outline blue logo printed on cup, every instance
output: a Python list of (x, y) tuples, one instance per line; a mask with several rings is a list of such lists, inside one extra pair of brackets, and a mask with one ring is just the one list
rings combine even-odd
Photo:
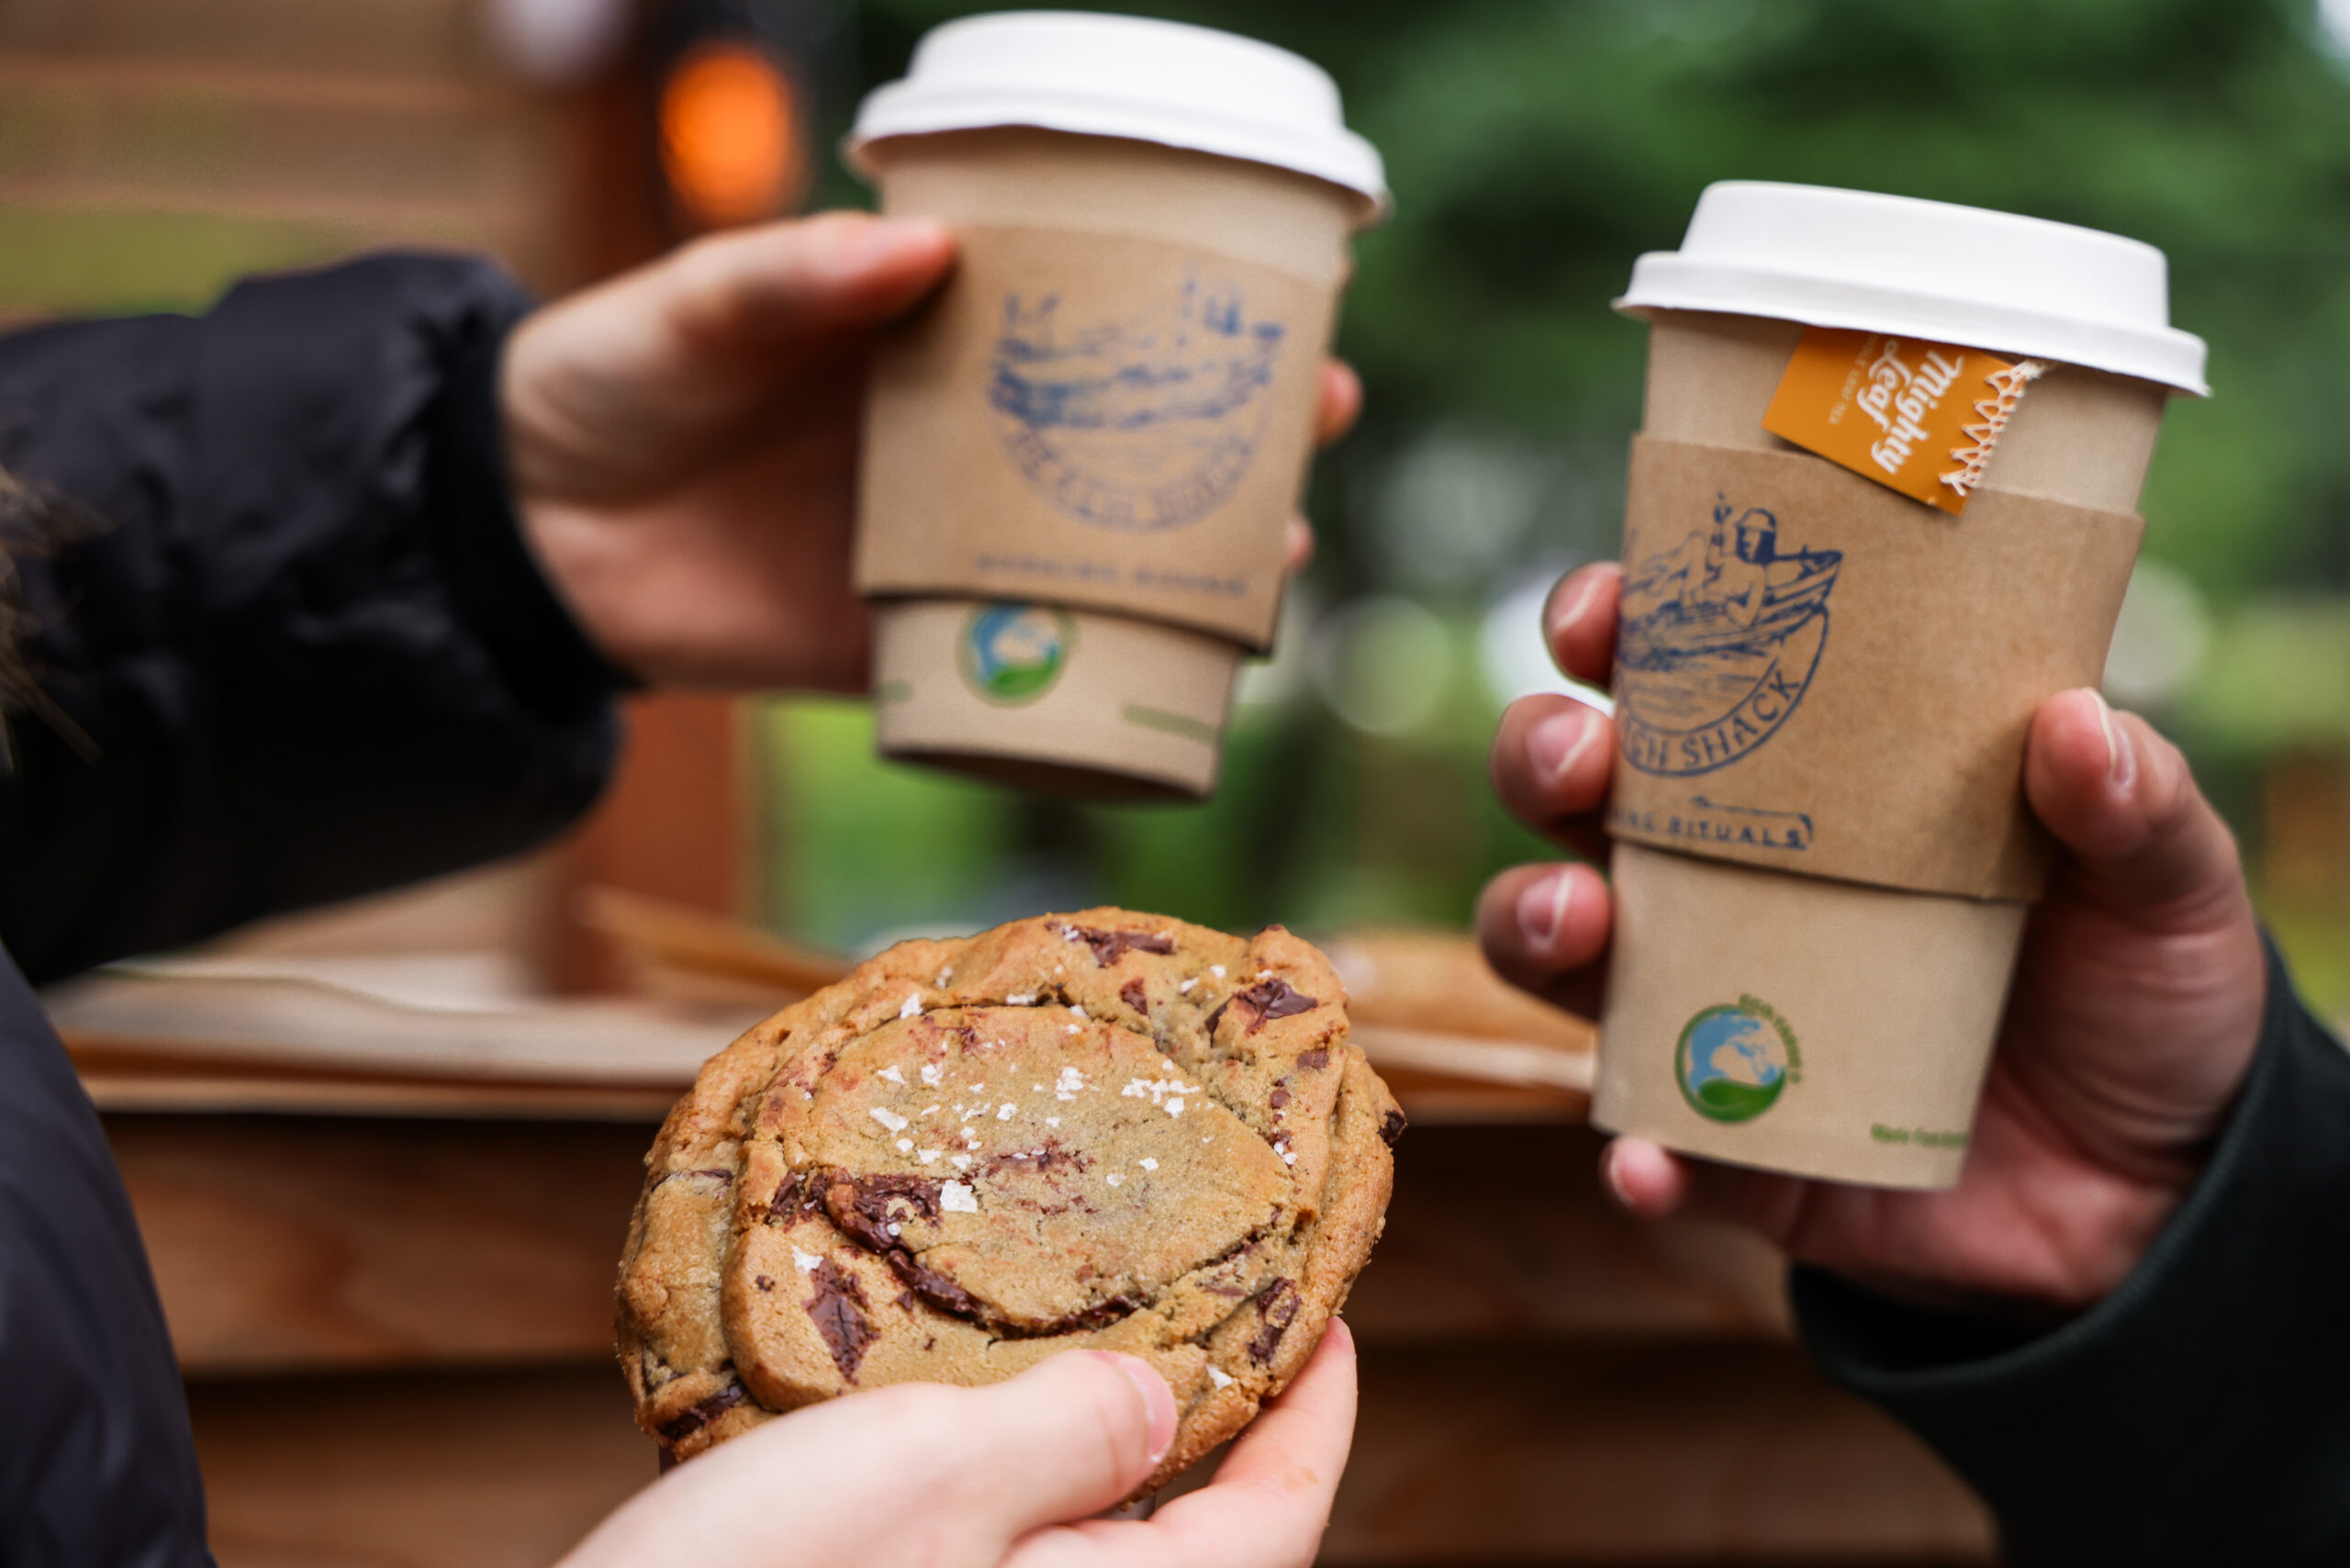
[(1705, 1008), (1689, 1020), (1676, 1041), (1675, 1077), (1687, 1105), (1707, 1119), (1729, 1125), (1751, 1120), (1771, 1108), (1801, 1068), (1792, 1031), (1769, 1003), (1743, 995), (1736, 1004)]
[(968, 619), (957, 646), (957, 665), (968, 689), (987, 700), (1007, 706), (1023, 705), (1039, 699), (1055, 684), (1065, 666), (1075, 642), (1075, 622), (1065, 610), (1013, 601), (980, 605)]
[(987, 396), (999, 440), (1028, 484), (1058, 510), (1090, 524), (1126, 532), (1181, 528), (1212, 512), (1233, 494), (1261, 443), (1273, 404), (1269, 394), (1287, 332), (1281, 322), (1250, 319), (1237, 285), (1209, 285), (1189, 271), (1178, 294), (1122, 320), (1070, 321), (1058, 293), (1029, 304), (1019, 295), (1007, 296)]
[(1828, 601), (1841, 562), (1841, 551), (1779, 550), (1776, 517), (1767, 510), (1717, 501), (1709, 530), (1694, 530), (1674, 548), (1628, 561), (1615, 686), (1622, 756), (1633, 767), (1656, 776), (1705, 774), (1734, 761), (1765, 743), (1798, 707), (1816, 672), (1829, 631)]

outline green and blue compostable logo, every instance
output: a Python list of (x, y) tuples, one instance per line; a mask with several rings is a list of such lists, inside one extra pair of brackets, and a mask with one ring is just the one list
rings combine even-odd
[(1754, 996), (1741, 995), (1735, 1004), (1707, 1007), (1692, 1017), (1681, 1031), (1675, 1050), (1675, 1079), (1687, 1103), (1703, 1117), (1731, 1125), (1753, 1120), (1775, 1104), (1789, 1083), (1800, 1079), (1801, 1057), (1794, 1032), (1775, 1009)]
[(1074, 619), (1063, 610), (1021, 602), (994, 602), (974, 610), (957, 645), (958, 667), (968, 688), (986, 700), (1004, 706), (1023, 705), (1039, 700), (1057, 682), (1073, 650), (1077, 635)]

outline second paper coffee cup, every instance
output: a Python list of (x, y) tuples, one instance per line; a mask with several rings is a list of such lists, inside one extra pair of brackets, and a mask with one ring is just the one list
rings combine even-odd
[(1214, 787), (1232, 686), (1243, 656), (1270, 650), (1281, 595), (1286, 521), (1300, 499), (1312, 449), (1323, 366), (1354, 232), (1385, 209), (1379, 156), (1344, 126), (1336, 85), (1311, 62), (1257, 41), (1189, 26), (1099, 15), (1008, 12), (947, 24), (923, 38), (905, 78), (868, 96), (849, 142), (850, 160), (878, 185), (884, 214), (942, 218), (957, 231), (959, 261), (942, 292), (878, 357), (866, 401), (856, 577), (878, 619), (878, 742), (884, 753), (1041, 788), (1104, 795), (1203, 796)]
[(2009, 215), (1853, 192), (1738, 182), (1707, 190), (1680, 252), (1641, 258), (1621, 308), (1651, 326), (1647, 399), (1628, 493), (1625, 597), (1615, 686), (1619, 747), (1610, 809), (1617, 910), (1593, 1118), (1605, 1127), (1729, 1163), (1896, 1188), (1946, 1188), (1958, 1179), (2029, 904), (2042, 888), (2051, 850), (2020, 796), (2024, 737), (2036, 707), (2058, 689), (2098, 683), (2142, 527), (2134, 509), (2168, 395), (2203, 392), (2201, 342), (2169, 327), (2164, 257), (2135, 241)]

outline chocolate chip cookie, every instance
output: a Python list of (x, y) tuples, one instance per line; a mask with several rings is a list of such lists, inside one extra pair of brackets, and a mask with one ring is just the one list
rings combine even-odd
[(1092, 1348), (1140, 1355), (1168, 1378), (1183, 1416), (1154, 1487), (1237, 1431), (1303, 1366), (1381, 1233), (1403, 1114), (1348, 1036), (1343, 989), (1322, 953), (1276, 925), (1248, 940), (1166, 919), (1107, 908), (1017, 922), (964, 940), (905, 942), (749, 1032), (708, 1063), (655, 1141), (620, 1274), (619, 1350), (643, 1428), (679, 1459), (813, 1400), (902, 1381), (989, 1383), (1068, 1349)]

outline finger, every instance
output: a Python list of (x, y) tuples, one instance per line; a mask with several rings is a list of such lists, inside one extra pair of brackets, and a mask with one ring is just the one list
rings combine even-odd
[(1358, 375), (1348, 362), (1334, 359), (1326, 362), (1322, 373), (1315, 436), (1316, 445), (1328, 445), (1343, 436), (1359, 417), (1363, 400), (1363, 388)]
[(1540, 693), (1512, 703), (1502, 717), (1489, 756), (1489, 773), (1504, 806), (1522, 823), (1596, 859), (1604, 841), (1599, 816), (1606, 804), (1613, 762), (1616, 729), (1609, 716), (1572, 697)]
[(2042, 704), (2032, 722), (2027, 745), (2024, 784), (2033, 811), (2070, 854), (2065, 875), (2094, 902), (2143, 924), (2202, 924), (2221, 904), (2230, 909), (2244, 896), (2240, 858), (2230, 831), (2197, 789), (2185, 756), (2142, 719), (2113, 711), (2097, 692), (2084, 689), (2061, 693)]
[(1622, 1206), (1643, 1219), (1705, 1219), (1744, 1225), (1785, 1247), (1796, 1232), (1814, 1184), (1802, 1179), (1684, 1158), (1647, 1140), (1624, 1136), (1612, 1140), (1601, 1152), (1601, 1175), (1604, 1186)]
[(1343, 1321), (1334, 1317), (1315, 1354), (1288, 1390), (1271, 1403), (1235, 1444), (1209, 1485), (1170, 1502), (1147, 1522), (1094, 1521), (1040, 1532), (1021, 1543), (1003, 1568), (1304, 1568), (1314, 1561), (1350, 1446), (1357, 1405), (1355, 1344)]
[(1586, 1016), (1595, 1016), (1603, 975), (1601, 961), (1612, 931), (1612, 898), (1604, 881), (1589, 865), (1527, 865), (1504, 871), (1490, 881), (1480, 897), (1475, 923), (1481, 947), (1494, 971), (1515, 985)]
[(1301, 515), (1292, 514), (1286, 521), (1284, 537), (1285, 572), (1292, 576), (1303, 571), (1310, 565), (1315, 551), (1316, 538), (1311, 523)]
[(974, 1410), (961, 1425), (969, 1446), (957, 1445), (961, 1455), (947, 1490), (955, 1494), (955, 1506), (941, 1508), (958, 1531), (970, 1525), (1006, 1545), (1039, 1527), (1095, 1513), (1122, 1500), (1147, 1479), (1172, 1441), (1178, 1417), (1172, 1392), (1156, 1371), (1137, 1358), (1098, 1351), (1057, 1355), (1017, 1378), (974, 1392)]
[(1301, 1372), (1242, 1435), (1219, 1468), (1215, 1483), (1170, 1505), (1168, 1513), (1204, 1512), (1207, 1501), (1234, 1502), (1214, 1497), (1219, 1488), (1258, 1489), (1280, 1496), (1303, 1496), (1319, 1501), (1313, 1526), (1317, 1540), (1349, 1450), (1358, 1401), (1358, 1357), (1350, 1327), (1339, 1317), (1330, 1317), (1323, 1338)]
[(655, 269), (672, 320), (691, 341), (714, 349), (738, 349), (781, 338), (797, 338), (875, 325), (901, 314), (929, 294), (949, 271), (956, 249), (952, 231), (938, 222), (844, 212), (774, 223), (698, 240)]
[[(1127, 1497), (1148, 1476), (1172, 1440), (1178, 1417), (1171, 1392), (1158, 1372), (1135, 1357), (1089, 1350), (1058, 1354), (1009, 1382), (970, 1390), (907, 1384), (839, 1401), (811, 1414), (847, 1411), (862, 1422), (851, 1430), (820, 1433), (822, 1463), (809, 1465), (798, 1482), (831, 1500), (826, 1517), (856, 1517), (862, 1547), (839, 1556), (810, 1550), (808, 1562), (994, 1565), (1014, 1542), (1042, 1527), (1094, 1514)], [(866, 1492), (878, 1492), (868, 1506), (849, 1505)], [(908, 1493), (908, 1477), (920, 1478), (919, 1491)]]
[(1171, 1441), (1178, 1416), (1168, 1384), (1143, 1361), (1103, 1352), (1070, 1352), (1052, 1358), (1009, 1382), (976, 1390), (910, 1383), (832, 1401), (775, 1420), (671, 1471), (605, 1521), (566, 1562), (566, 1567), (705, 1562), (737, 1551), (743, 1539), (773, 1527), (772, 1499), (788, 1484), (807, 1499), (792, 1518), (794, 1562), (857, 1563), (876, 1568), (993, 1568), (1014, 1541), (1046, 1524), (1095, 1513), (1128, 1494), (1148, 1475)]
[(1598, 562), (1583, 566), (1562, 577), (1550, 593), (1544, 609), (1544, 630), (1552, 656), (1561, 672), (1590, 684), (1606, 685), (1612, 672), (1622, 585), (1622, 569), (1614, 562)]

